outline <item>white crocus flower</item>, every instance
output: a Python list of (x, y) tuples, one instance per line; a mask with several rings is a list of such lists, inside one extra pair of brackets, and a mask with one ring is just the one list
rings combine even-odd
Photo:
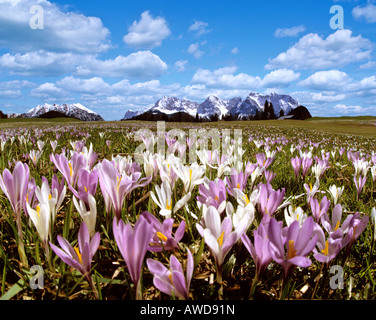
[(172, 209), (172, 192), (171, 187), (168, 181), (164, 180), (160, 188), (157, 184), (155, 187), (156, 196), (153, 191), (150, 192), (150, 196), (151, 196), (153, 200), (158, 206), (161, 209), (159, 213), (166, 218), (170, 218), (171, 217)]
[(291, 223), (295, 221), (298, 221), (299, 223), (300, 228), (307, 217), (307, 214), (305, 214), (301, 207), (298, 207), (294, 209), (293, 208), (290, 204), (290, 206), (284, 210), (285, 219), (287, 226), (290, 226)]
[[(245, 206), (238, 205), (236, 211), (235, 211), (233, 206), (229, 201), (226, 206), (226, 215), (231, 218), (233, 226), (237, 231), (238, 226), (242, 226), (243, 225), (245, 229), (246, 230), (250, 227), (254, 219), (255, 212), (254, 205), (251, 203)], [(239, 228), (242, 229), (244, 228)]]
[(371, 220), (374, 226), (374, 241), (376, 241), (376, 210), (374, 206), (371, 211)]
[(41, 240), (42, 240), (44, 246), (46, 246), (48, 239), (50, 235), (51, 225), (51, 214), (50, 207), (48, 203), (40, 203), (36, 206), (36, 210), (32, 209), (27, 201), (26, 203), (28, 214), (29, 216), (36, 228)]
[(333, 185), (329, 187), (328, 191), (333, 201), (333, 203), (334, 207), (337, 203), (340, 197), (341, 197), (344, 190), (344, 186), (340, 187), (335, 186), (337, 185)]
[(87, 226), (89, 231), (90, 236), (93, 236), (95, 233), (95, 229), (97, 214), (97, 208), (96, 201), (93, 195), (89, 194), (88, 195), (89, 210), (87, 210), (85, 203), (83, 200), (77, 201), (76, 197), (73, 196), (73, 202), (75, 206), (76, 209)]
[(355, 170), (355, 176), (359, 176), (359, 174), (362, 174), (364, 176), (366, 176), (369, 168), (370, 168), (370, 163), (364, 159), (362, 158), (355, 160), (353, 163)]
[(192, 192), (193, 188), (197, 185), (198, 185), (204, 182), (203, 176), (205, 173), (205, 166), (194, 163), (192, 165), (188, 166), (183, 165), (180, 161), (177, 164), (173, 166), (174, 171), (175, 171), (179, 178), (183, 181), (184, 187), (184, 192)]
[(41, 155), (41, 151), (37, 150), (31, 150), (29, 154), (29, 156), (34, 165), (35, 166), (36, 166), (39, 160)]

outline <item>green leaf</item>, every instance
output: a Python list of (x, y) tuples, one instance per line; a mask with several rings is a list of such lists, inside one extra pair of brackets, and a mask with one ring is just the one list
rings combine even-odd
[(17, 283), (12, 286), (4, 295), (0, 297), (0, 300), (9, 300), (23, 290), (24, 288), (25, 283), (23, 279), (20, 279)]
[(201, 241), (201, 243), (200, 247), (198, 251), (194, 257), (194, 268), (195, 270), (197, 266), (201, 259), (202, 254), (204, 249), (205, 242), (203, 238)]

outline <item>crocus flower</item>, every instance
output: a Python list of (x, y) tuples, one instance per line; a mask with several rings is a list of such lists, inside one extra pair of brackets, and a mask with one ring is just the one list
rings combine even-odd
[(310, 201), (310, 205), (313, 217), (316, 223), (319, 223), (321, 219), (321, 216), (328, 211), (330, 204), (330, 199), (329, 201), (325, 195), (320, 202), (315, 198), (311, 198)]
[(270, 243), (267, 232), (267, 227), (262, 222), (254, 232), (254, 245), (248, 237), (245, 232), (241, 237), (242, 242), (251, 255), (255, 263), (257, 276), (260, 276), (264, 271), (272, 260), (270, 249)]
[(334, 233), (338, 230), (343, 234), (347, 233), (350, 226), (351, 218), (352, 220), (352, 215), (348, 215), (344, 221), (342, 223), (342, 208), (341, 204), (337, 204), (333, 209), (331, 216), (331, 222), (330, 220), (327, 213), (324, 213), (321, 218), (321, 224), (326, 231), (330, 234)]
[(297, 179), (299, 177), (299, 173), (301, 166), (302, 162), (302, 158), (301, 158), (297, 156), (293, 158), (291, 158), (291, 162), (294, 172), (294, 173)]
[(207, 210), (205, 215), (203, 215), (204, 223), (205, 228), (200, 224), (196, 224), (197, 229), (200, 234), (204, 239), (206, 243), (210, 249), (214, 257), (216, 263), (217, 271), (217, 277), (219, 278), (219, 282), (221, 282), (222, 276), (222, 266), (225, 258), (235, 243), (239, 238), (240, 232), (232, 231), (232, 223), (229, 217), (224, 218), (223, 223), (221, 220), (220, 215), (215, 207), (211, 206)]
[(173, 166), (174, 170), (178, 176), (182, 181), (184, 186), (184, 191), (185, 193), (192, 192), (194, 188), (196, 185), (200, 185), (203, 181), (203, 177), (205, 173), (205, 166), (194, 163), (188, 166), (183, 165), (180, 161)]
[(313, 159), (309, 157), (303, 157), (302, 162), (302, 172), (303, 180), (311, 167), (313, 163)]
[[(230, 201), (226, 205), (226, 215), (231, 218), (234, 229), (237, 230), (239, 225), (240, 227), (243, 223), (245, 226), (245, 232), (250, 226), (254, 219), (254, 215), (255, 211), (254, 206), (250, 201), (246, 206), (238, 205), (236, 211), (235, 211), (233, 206)], [(244, 231), (240, 231), (243, 233)], [(241, 235), (240, 233), (239, 238)]]
[(78, 237), (78, 248), (77, 246), (73, 248), (69, 242), (64, 238), (59, 235), (57, 236), (57, 240), (61, 248), (56, 246), (50, 242), (50, 246), (57, 256), (63, 261), (67, 264), (76, 269), (85, 277), (94, 290), (95, 286), (92, 280), (91, 273), (91, 266), (92, 260), (99, 246), (100, 240), (100, 235), (98, 231), (91, 239), (90, 237), (88, 229), (85, 223), (82, 222), (79, 230)]
[(133, 190), (138, 187), (142, 187), (150, 183), (152, 176), (140, 179), (142, 173), (138, 172), (134, 173), (129, 176), (124, 173), (120, 174), (116, 169), (113, 163), (105, 159), (104, 159), (100, 165), (98, 169), (99, 181), (101, 190), (107, 203), (106, 208), (110, 207), (109, 206), (109, 199), (111, 202), (111, 204), (117, 218), (120, 219), (123, 205), (126, 196)]
[(117, 221), (116, 216), (113, 221), (113, 229), (114, 237), (120, 252), (122, 255), (126, 264), (132, 281), (136, 287), (137, 298), (141, 299), (139, 287), (139, 283), (142, 265), (145, 255), (148, 249), (149, 244), (152, 237), (153, 227), (143, 216), (141, 216), (136, 222), (133, 228), (130, 223), (126, 224), (121, 219)]
[(285, 193), (285, 189), (279, 190), (274, 190), (270, 184), (261, 184), (259, 189), (260, 189), (258, 204), (259, 209), (262, 214), (262, 216), (267, 218), (268, 219), (272, 216), (282, 202)]
[(307, 203), (308, 204), (309, 204), (311, 197), (312, 199), (319, 190), (319, 186), (320, 186), (319, 180), (316, 180), (314, 185), (312, 186), (311, 182), (309, 185), (306, 183), (303, 185), (306, 191)]
[(77, 200), (75, 196), (73, 196), (73, 202), (76, 209), (87, 226), (89, 231), (90, 236), (93, 236), (95, 232), (96, 219), (97, 215), (97, 208), (96, 201), (93, 195), (89, 194), (88, 193), (87, 200), (88, 206), (82, 199), (78, 201)]
[(352, 216), (349, 225), (349, 229), (346, 235), (343, 240), (342, 245), (342, 246), (346, 246), (346, 254), (348, 254), (352, 246), (355, 242), (356, 240), (365, 229), (367, 226), (369, 220), (369, 216), (364, 214), (363, 218), (360, 218), (360, 213), (358, 212), (353, 215), (349, 215)]
[(224, 183), (222, 179), (217, 179), (214, 181), (209, 181), (208, 185), (202, 184), (199, 187), (199, 195), (197, 198), (199, 205), (205, 204), (208, 206), (213, 206), (221, 212), (225, 209), (226, 193), (226, 188)]
[(232, 168), (230, 175), (230, 179), (229, 177), (225, 177), (225, 181), (227, 186), (226, 189), (229, 195), (236, 197), (235, 196), (234, 192), (233, 194), (233, 189), (235, 188), (244, 191), (245, 187), (246, 187), (247, 181), (246, 177), (242, 171), (238, 172), (235, 168)]
[(194, 263), (193, 257), (189, 249), (187, 249), (188, 253), (186, 275), (184, 274), (183, 269), (180, 263), (177, 258), (173, 255), (171, 255), (170, 260), (170, 269), (168, 269), (160, 262), (149, 258), (146, 262), (149, 270), (153, 275), (153, 282), (156, 288), (161, 291), (169, 295), (173, 295), (181, 299), (187, 300), (189, 297), (189, 289), (193, 273)]
[(86, 165), (85, 159), (83, 155), (75, 152), (69, 161), (64, 154), (51, 154), (50, 159), (61, 173), (64, 177), (68, 184), (74, 188), (75, 188), (77, 180), (79, 170)]
[(258, 164), (260, 168), (264, 168), (265, 169), (269, 167), (273, 161), (274, 159), (274, 157), (268, 157), (263, 153), (259, 153), (257, 154), (256, 155), (256, 159)]
[(336, 204), (337, 206), (338, 201), (342, 195), (342, 194), (344, 190), (344, 186), (340, 187), (338, 187), (335, 185), (331, 185), (328, 190), (329, 193), (332, 199), (334, 207)]
[(314, 232), (317, 236), (317, 241), (316, 248), (313, 249), (315, 259), (320, 262), (324, 263), (328, 263), (336, 257), (340, 251), (342, 247), (341, 243), (342, 237), (333, 238), (330, 236), (326, 239), (324, 232), (320, 226), (317, 223), (314, 228)]
[(34, 149), (29, 152), (29, 156), (31, 160), (32, 161), (34, 166), (37, 166), (37, 164), (41, 155), (41, 151), (37, 150), (34, 150)]
[(97, 188), (98, 182), (98, 174), (96, 170), (90, 171), (84, 168), (80, 168), (77, 178), (77, 190), (70, 185), (68, 185), (69, 188), (72, 192), (74, 196), (81, 200), (85, 203), (87, 209), (89, 209), (90, 205), (89, 206), (88, 196), (90, 195), (95, 196)]
[(358, 178), (355, 174), (353, 180), (354, 181), (357, 191), (357, 196), (358, 198), (363, 189), (367, 179), (367, 176), (362, 177), (360, 174)]
[(307, 214), (305, 214), (301, 207), (293, 208), (290, 204), (287, 209), (286, 207), (284, 211), (286, 225), (289, 226), (290, 226), (292, 222), (296, 221), (300, 222), (299, 223), (300, 228), (307, 217)]
[(9, 201), (13, 210), (16, 222), (19, 241), (18, 246), (21, 262), (26, 266), (28, 265), (24, 250), (22, 229), (21, 216), (22, 210), (27, 213), (26, 204), (26, 198), (28, 190), (29, 179), (30, 175), (29, 168), (27, 165), (20, 162), (17, 162), (13, 170), (13, 174), (7, 169), (4, 170), (2, 175), (0, 175), (0, 187)]
[(308, 217), (303, 224), (301, 228), (298, 221), (294, 221), (290, 226), (283, 229), (281, 223), (278, 222), (273, 218), (269, 221), (268, 234), (270, 241), (270, 246), (271, 254), (274, 260), (283, 267), (285, 279), (289, 278), (295, 267), (296, 266), (303, 267), (307, 267), (311, 265), (311, 261), (307, 256), (313, 249), (316, 245), (317, 239), (317, 235), (313, 235), (314, 222), (312, 217)]
[(174, 249), (178, 247), (178, 242), (183, 238), (185, 230), (185, 222), (182, 220), (179, 226), (175, 231), (174, 238), (172, 235), (172, 230), (174, 219), (170, 218), (165, 219), (162, 223), (153, 215), (150, 212), (146, 211), (141, 214), (153, 227), (153, 234), (148, 250), (155, 252), (159, 252), (165, 250), (170, 250)]

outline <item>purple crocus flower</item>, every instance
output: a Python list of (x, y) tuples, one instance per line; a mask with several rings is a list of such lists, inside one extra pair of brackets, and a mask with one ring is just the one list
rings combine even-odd
[(251, 255), (255, 263), (256, 267), (256, 272), (259, 277), (262, 274), (272, 260), (272, 258), (269, 246), (270, 246), (269, 240), (267, 232), (267, 223), (265, 226), (262, 221), (259, 226), (254, 232), (254, 245), (250, 240), (246, 234), (247, 233), (243, 233), (241, 239), (244, 245)]
[(357, 191), (357, 196), (358, 198), (363, 189), (365, 185), (367, 178), (367, 176), (362, 177), (360, 174), (358, 178), (354, 174), (354, 178), (353, 180), (355, 184)]
[(164, 219), (162, 224), (154, 215), (147, 211), (146, 211), (141, 214), (153, 227), (153, 234), (150, 245), (147, 249), (154, 252), (159, 252), (165, 250), (170, 250), (174, 249), (178, 247), (178, 242), (183, 238), (185, 230), (185, 222), (182, 220), (179, 226), (176, 230), (173, 238), (172, 234), (172, 230), (174, 219), (170, 218)]
[(64, 154), (55, 154), (57, 155), (51, 154), (50, 159), (61, 173), (64, 177), (68, 184), (74, 188), (75, 188), (78, 176), (78, 173), (80, 169), (86, 166), (86, 162), (83, 154), (75, 152), (69, 161)]
[(330, 200), (328, 200), (326, 196), (324, 196), (321, 201), (320, 204), (317, 198), (311, 198), (310, 201), (310, 205), (313, 217), (316, 223), (319, 223), (321, 219), (321, 216), (328, 211), (330, 204)]
[(73, 248), (69, 242), (64, 238), (58, 235), (57, 240), (61, 248), (59, 248), (50, 242), (50, 246), (57, 256), (67, 264), (76, 269), (85, 277), (92, 287), (95, 292), (95, 286), (92, 280), (91, 273), (91, 266), (92, 260), (99, 246), (100, 240), (100, 235), (97, 231), (94, 236), (90, 239), (89, 231), (85, 223), (82, 222), (79, 230), (78, 237), (78, 248), (77, 246)]
[(242, 171), (238, 173), (236, 169), (232, 168), (230, 175), (230, 178), (226, 177), (225, 176), (225, 180), (227, 185), (226, 191), (227, 189), (228, 194), (235, 197), (236, 195), (233, 194), (233, 189), (235, 188), (244, 191), (245, 188), (247, 183), (247, 179)]
[(13, 174), (7, 169), (4, 170), (2, 175), (0, 175), (0, 187), (8, 199), (10, 203), (13, 210), (16, 222), (18, 235), (20, 241), (18, 245), (19, 245), (19, 252), (22, 263), (26, 266), (28, 265), (24, 250), (22, 228), (21, 218), (22, 210), (26, 213), (27, 211), (26, 206), (28, 189), (29, 185), (29, 181), (30, 173), (28, 165), (21, 162), (17, 162), (13, 170)]
[(273, 171), (264, 171), (264, 174), (266, 181), (267, 184), (271, 184), (272, 180), (275, 178), (276, 174), (277, 173), (273, 173)]
[(105, 159), (104, 159), (101, 164), (98, 170), (99, 179), (100, 187), (105, 199), (107, 209), (110, 207), (109, 203), (111, 200), (112, 207), (118, 220), (121, 216), (122, 207), (126, 196), (133, 190), (138, 187), (142, 187), (150, 183), (152, 176), (145, 178), (139, 180), (141, 174), (140, 172), (132, 173), (129, 177), (126, 173), (121, 174), (117, 171), (113, 163)]
[(297, 179), (299, 177), (299, 173), (301, 166), (302, 162), (302, 158), (301, 158), (297, 156), (295, 158), (291, 158), (291, 162), (294, 172), (294, 173)]
[(313, 249), (316, 245), (317, 241), (317, 235), (313, 235), (314, 222), (312, 217), (308, 217), (303, 223), (300, 229), (298, 221), (292, 222), (289, 227), (282, 228), (282, 224), (278, 222), (273, 218), (269, 221), (268, 234), (270, 241), (270, 246), (271, 254), (274, 260), (283, 267), (285, 279), (289, 278), (295, 267), (296, 266), (303, 267), (307, 267), (311, 265), (311, 261), (307, 256)]
[(341, 242), (343, 237), (334, 237), (333, 239), (333, 234), (326, 238), (324, 232), (321, 227), (316, 223), (314, 227), (314, 232), (317, 236), (317, 241), (316, 248), (313, 249), (315, 259), (320, 262), (324, 263), (328, 263), (336, 257), (340, 251), (342, 247)]
[(309, 157), (303, 157), (302, 162), (302, 173), (303, 179), (304, 179), (309, 170), (313, 163), (313, 159)]
[(68, 186), (74, 195), (76, 197), (81, 200), (85, 203), (87, 210), (89, 207), (88, 195), (90, 194), (93, 196), (95, 196), (97, 188), (98, 180), (98, 173), (95, 171), (97, 170), (89, 171), (83, 168), (80, 168), (77, 179), (77, 190), (72, 187), (73, 186), (68, 185)]
[(216, 181), (210, 181), (208, 187), (207, 187), (203, 184), (202, 183), (199, 187), (199, 196), (197, 196), (197, 200), (202, 204), (206, 204), (209, 208), (209, 206), (213, 206), (217, 209), (224, 207), (223, 208), (222, 212), (225, 208), (226, 207), (222, 204), (226, 199), (226, 188), (224, 182), (220, 179), (216, 179)]
[(342, 234), (344, 234), (348, 232), (353, 215), (348, 215), (345, 220), (341, 223), (342, 217), (342, 208), (341, 204), (337, 204), (333, 209), (331, 217), (331, 222), (330, 220), (327, 213), (324, 213), (321, 218), (321, 224), (326, 231), (330, 234), (334, 233), (335, 232), (339, 232)]
[(264, 169), (268, 168), (271, 164), (273, 162), (274, 158), (272, 157), (267, 158), (265, 154), (263, 153), (259, 153), (255, 155), (257, 156), (256, 157), (257, 163), (258, 164), (260, 168), (264, 168)]
[(348, 254), (352, 246), (355, 242), (356, 240), (365, 229), (367, 226), (369, 220), (369, 216), (365, 215), (361, 219), (360, 217), (360, 213), (358, 212), (353, 215), (349, 215), (352, 217), (351, 218), (349, 225), (349, 229), (347, 233), (342, 242), (342, 246), (345, 247), (346, 245), (346, 255)]
[(169, 295), (174, 295), (181, 299), (187, 300), (189, 297), (189, 289), (193, 273), (194, 263), (193, 257), (189, 249), (187, 249), (188, 254), (186, 275), (184, 275), (183, 269), (180, 263), (177, 258), (173, 255), (171, 255), (170, 260), (170, 270), (168, 269), (160, 262), (149, 258), (146, 262), (149, 270), (154, 276), (153, 281), (154, 284), (157, 289)]
[(285, 189), (279, 190), (274, 190), (270, 184), (260, 184), (260, 193), (258, 201), (259, 210), (262, 214), (267, 220), (272, 216), (277, 209), (280, 204), (282, 203), (285, 192)]
[(142, 265), (145, 256), (153, 233), (153, 226), (142, 216), (136, 221), (133, 229), (130, 223), (125, 224), (121, 219), (119, 220), (115, 217), (113, 221), (113, 229), (114, 237), (120, 252), (122, 255), (126, 264), (132, 281), (137, 288), (136, 290), (137, 298), (141, 298), (139, 287), (139, 283)]

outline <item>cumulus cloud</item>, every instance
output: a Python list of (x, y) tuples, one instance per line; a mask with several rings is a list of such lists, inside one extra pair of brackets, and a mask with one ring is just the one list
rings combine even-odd
[(204, 51), (200, 50), (200, 44), (198, 43), (193, 43), (192, 45), (191, 43), (187, 50), (188, 53), (193, 55), (196, 59), (198, 59), (204, 55)]
[[(6, 48), (14, 51), (23, 52), (38, 50), (44, 50), (58, 52), (95, 53), (107, 51), (111, 46), (109, 39), (110, 31), (103, 26), (101, 19), (87, 16), (70, 11), (66, 12), (62, 11), (58, 6), (46, 0), (27, 0), (17, 1), (1, 0), (0, 21), (0, 47)], [(35, 3), (43, 8), (44, 25), (49, 27), (41, 30), (33, 30), (30, 26), (30, 9)]]
[(189, 27), (188, 31), (193, 32), (198, 36), (208, 33), (212, 31), (206, 28), (208, 28), (208, 23), (201, 21), (196, 21)]
[(295, 37), (300, 33), (304, 32), (306, 30), (304, 26), (302, 25), (298, 26), (296, 26), (289, 28), (277, 28), (275, 32), (275, 37), (281, 38), (284, 37)]
[(140, 21), (134, 21), (132, 25), (129, 27), (128, 32), (123, 38), (123, 41), (128, 45), (135, 48), (140, 49), (151, 49), (160, 46), (163, 40), (168, 37), (171, 33), (166, 21), (164, 18), (160, 17), (153, 18), (148, 11), (144, 11), (141, 15)]
[(370, 3), (365, 6), (361, 7), (362, 6), (357, 6), (352, 10), (352, 14), (354, 18), (359, 20), (362, 19), (369, 23), (375, 23), (376, 21), (376, 6)]
[(314, 73), (304, 80), (298, 83), (298, 85), (311, 89), (318, 90), (332, 90), (336, 89), (336, 90), (345, 88), (352, 80), (350, 76), (346, 73), (342, 71), (336, 70), (328, 70), (326, 71), (319, 71)]
[(255, 90), (264, 87), (287, 87), (292, 82), (297, 80), (300, 76), (300, 74), (288, 69), (280, 69), (274, 70), (266, 75), (262, 79), (258, 76), (254, 76), (244, 73), (235, 74), (238, 68), (236, 66), (224, 67), (212, 71), (205, 69), (200, 69), (193, 75), (192, 82), (196, 84), (203, 84), (207, 87), (212, 88), (216, 87), (221, 88), (241, 88), (239, 89), (247, 88), (250, 90)]
[(185, 71), (185, 67), (188, 62), (187, 60), (180, 60), (176, 61), (174, 65), (174, 69), (178, 72), (182, 72)]
[(343, 29), (335, 32), (324, 38), (315, 33), (311, 33), (304, 36), (285, 52), (280, 53), (277, 57), (270, 59), (268, 64), (264, 67), (268, 70), (278, 68), (290, 68), (294, 70), (305, 69), (323, 69), (343, 66), (350, 63), (362, 61), (370, 58), (372, 47), (372, 42), (359, 35), (354, 37), (351, 30)]
[(6, 53), (0, 57), (0, 67), (3, 71), (7, 71), (12, 74), (27, 76), (54, 76), (68, 74), (83, 76), (124, 77), (145, 80), (152, 79), (160, 76), (167, 71), (167, 64), (156, 55), (149, 51), (139, 51), (126, 56), (119, 55), (114, 59), (100, 60), (97, 55), (68, 53), (58, 53), (39, 50), (41, 51), (34, 51), (23, 54), (19, 53), (15, 54)]

